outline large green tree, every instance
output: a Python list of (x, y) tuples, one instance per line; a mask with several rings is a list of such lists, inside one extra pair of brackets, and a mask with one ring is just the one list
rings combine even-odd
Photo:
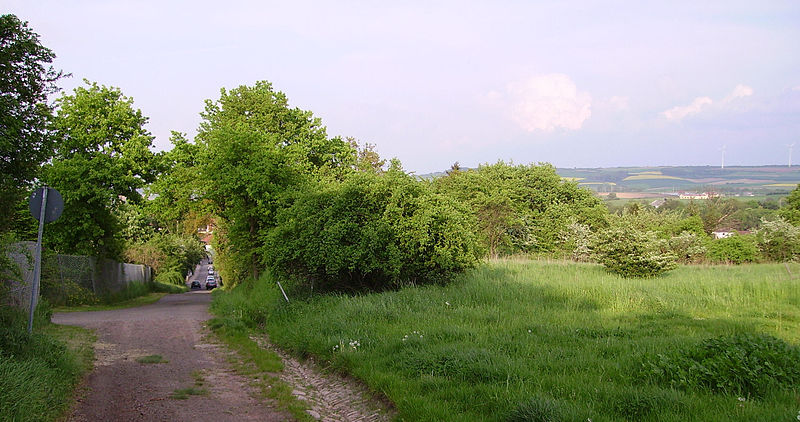
[(0, 202), (6, 208), (6, 212), (0, 213), (0, 231), (10, 230), (19, 214), (9, 209), (24, 199), (31, 184), (38, 177), (41, 164), (52, 156), (52, 140), (47, 125), (53, 109), (47, 102), (47, 96), (59, 90), (55, 82), (64, 75), (50, 65), (56, 56), (51, 50), (41, 45), (38, 35), (29, 28), (27, 23), (12, 14), (0, 15)]
[(445, 176), (434, 181), (435, 190), (452, 196), (469, 205), (476, 215), (485, 246), (490, 255), (523, 252), (543, 252), (548, 253), (556, 251), (563, 233), (571, 223), (576, 222), (595, 228), (605, 224), (607, 209), (591, 191), (578, 187), (576, 183), (562, 180), (555, 171), (554, 167), (548, 164), (532, 165), (512, 165), (502, 162), (490, 165), (482, 165), (478, 169), (462, 170), (456, 166)]
[(206, 197), (211, 200), (219, 217), (220, 232), (216, 235), (218, 252), (233, 257), (224, 268), (226, 279), (234, 282), (246, 276), (257, 277), (260, 268), (258, 251), (262, 244), (260, 238), (274, 225), (281, 198), (306, 178), (352, 168), (355, 164), (355, 154), (350, 145), (338, 138), (329, 138), (320, 120), (307, 111), (290, 107), (286, 95), (274, 90), (269, 82), (261, 81), (252, 86), (241, 86), (230, 91), (222, 89), (218, 101), (207, 100), (196, 140), (200, 146), (201, 175), (205, 183)]
[(189, 141), (183, 133), (173, 132), (170, 140), (173, 145), (172, 149), (158, 156), (158, 163), (161, 168), (161, 172), (158, 178), (149, 186), (145, 190), (149, 200), (145, 202), (144, 212), (156, 220), (160, 228), (175, 234), (193, 234), (199, 226), (196, 224), (199, 216), (206, 216), (202, 220), (207, 220), (211, 211), (204, 197), (204, 185), (200, 179), (200, 169), (199, 164), (200, 146)]
[(118, 88), (104, 86), (86, 81), (87, 86), (75, 88), (73, 95), (65, 95), (57, 100), (57, 113), (53, 120), (53, 128), (58, 141), (53, 162), (45, 167), (45, 181), (61, 192), (65, 202), (65, 209), (60, 219), (53, 223), (50, 236), (51, 246), (59, 252), (91, 255), (117, 258), (121, 252), (121, 226), (115, 211), (123, 202), (139, 203), (142, 198), (138, 190), (155, 179), (157, 169), (154, 163), (151, 147), (153, 138), (144, 127), (148, 120), (140, 110), (134, 108), (132, 99), (124, 96)]

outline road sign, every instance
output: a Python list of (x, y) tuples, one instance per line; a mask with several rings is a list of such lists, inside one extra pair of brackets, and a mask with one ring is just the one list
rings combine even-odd
[(44, 195), (44, 190), (47, 189), (47, 199), (45, 205), (45, 210), (44, 214), (46, 223), (52, 222), (58, 219), (62, 212), (64, 205), (62, 196), (56, 189), (49, 187), (42, 187), (33, 192), (29, 199), (29, 209), (33, 217), (38, 221), (41, 214), (41, 206)]
[(34, 260), (34, 277), (31, 288), (31, 298), (29, 311), (28, 328), (28, 332), (32, 333), (34, 312), (38, 298), (41, 273), (41, 256), (43, 229), (45, 223), (55, 221), (60, 216), (63, 209), (63, 199), (57, 190), (49, 187), (44, 187), (36, 190), (31, 196), (29, 200), (29, 208), (32, 214), (39, 222), (37, 241)]

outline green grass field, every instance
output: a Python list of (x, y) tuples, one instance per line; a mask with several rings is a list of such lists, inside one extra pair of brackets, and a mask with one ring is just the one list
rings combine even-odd
[[(265, 329), (273, 342), (301, 356), (312, 355), (365, 381), (372, 388), (386, 395), (397, 407), (399, 420), (428, 421), (524, 420), (661, 421), (765, 421), (796, 420), (800, 410), (800, 386), (768, 388), (762, 395), (744, 396), (717, 388), (666, 384), (647, 371), (650, 363), (696, 348), (702, 341), (731, 334), (766, 334), (782, 340), (795, 349), (800, 343), (800, 279), (791, 277), (783, 265), (682, 267), (658, 279), (630, 280), (607, 274), (601, 266), (563, 262), (501, 261), (487, 264), (445, 287), (432, 286), (359, 296), (321, 295), (285, 303), (269, 278), (217, 295), (211, 309), (223, 318), (239, 319), (255, 329)], [(752, 368), (733, 368), (731, 373), (755, 374), (764, 369), (755, 362)], [(793, 264), (791, 272), (800, 273), (800, 265)]]

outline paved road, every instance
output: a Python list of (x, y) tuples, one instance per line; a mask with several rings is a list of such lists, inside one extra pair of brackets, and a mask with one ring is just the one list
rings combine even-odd
[[(203, 290), (166, 296), (155, 304), (134, 308), (110, 311), (63, 313), (55, 313), (52, 321), (58, 324), (77, 325), (96, 330), (98, 340), (95, 346), (95, 367), (88, 378), (83, 396), (70, 417), (70, 421), (280, 421), (292, 419), (253, 397), (246, 379), (233, 373), (225, 358), (228, 352), (219, 346), (208, 342), (203, 322), (211, 317), (207, 311), (211, 298), (210, 292)], [(190, 396), (186, 401), (169, 398), (175, 390), (195, 386), (194, 372), (202, 376), (207, 395)], [(137, 362), (136, 357), (160, 354), (169, 363), (145, 364)], [(201, 275), (205, 281), (204, 271), (195, 271), (195, 278)]]

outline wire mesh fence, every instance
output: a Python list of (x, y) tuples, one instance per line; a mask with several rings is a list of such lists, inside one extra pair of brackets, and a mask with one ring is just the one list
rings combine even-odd
[[(121, 263), (115, 261), (85, 256), (54, 254), (43, 254), (42, 260), (40, 292), (51, 304), (70, 305), (97, 302), (100, 297), (123, 290), (128, 284), (136, 282), (144, 283), (152, 281), (152, 269), (144, 265)], [(21, 271), (20, 281), (11, 281), (8, 296), (10, 304), (26, 309), (30, 307), (31, 288), (34, 276), (33, 271), (35, 247), (35, 242), (19, 242), (10, 250), (9, 257), (17, 263)]]

